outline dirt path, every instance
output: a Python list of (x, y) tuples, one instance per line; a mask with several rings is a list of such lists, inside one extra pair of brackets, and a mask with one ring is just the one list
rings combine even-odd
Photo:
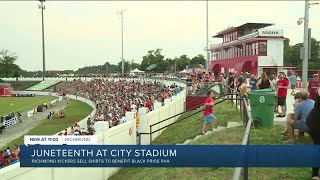
[(5, 130), (5, 134), (0, 134), (0, 149), (3, 149), (6, 145), (6, 144), (19, 137), (25, 134), (31, 129), (41, 123), (41, 121), (46, 120), (47, 120), (47, 115), (51, 112), (49, 111), (53, 111), (57, 112), (63, 109), (67, 106), (67, 104), (66, 100), (62, 100), (54, 105), (55, 106), (50, 107), (46, 110), (42, 112), (38, 112), (35, 116), (29, 117), (29, 118), (25, 116), (22, 117), (22, 123), (18, 123), (10, 127)]

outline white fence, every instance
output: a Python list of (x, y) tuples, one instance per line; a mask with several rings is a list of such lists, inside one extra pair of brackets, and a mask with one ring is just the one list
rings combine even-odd
[[(184, 105), (186, 97), (186, 93), (185, 91), (181, 91), (177, 96), (173, 96), (172, 99), (165, 99), (165, 105), (161, 107), (161, 103), (157, 102), (154, 105), (155, 110), (149, 113), (147, 113), (147, 109), (145, 108), (139, 108), (139, 122), (138, 132), (143, 133), (150, 133), (150, 125), (154, 124), (171, 117), (177, 114), (181, 113), (185, 110), (185, 106)], [(155, 131), (164, 127), (176, 121), (179, 116), (170, 119), (156, 125), (151, 128), (151, 131)], [(148, 134), (141, 134), (141, 144), (144, 145), (149, 145), (150, 143), (150, 135)], [(152, 134), (152, 141), (156, 138), (162, 133), (165, 128), (161, 130)]]
[[(23, 180), (27, 179), (38, 180), (60, 180), (64, 179), (73, 180), (83, 179), (98, 180), (104, 180), (116, 173), (119, 168), (20, 168), (20, 163), (17, 163), (0, 170), (0, 174), (1, 180)], [(110, 144), (114, 145), (116, 144), (121, 145), (125, 144), (128, 145), (132, 145), (136, 144), (136, 123), (134, 119), (130, 120), (130, 121), (113, 128), (109, 129), (109, 125), (107, 121), (95, 122), (95, 128), (97, 133), (98, 139), (98, 144)]]
[[(27, 179), (40, 180), (58, 180), (62, 179), (75, 180), (81, 179), (100, 180), (105, 180), (114, 174), (119, 168), (20, 168), (20, 163), (16, 163), (16, 164), (6, 167), (0, 170), (0, 174), (1, 180), (23, 180)], [(126, 117), (127, 122), (110, 129), (108, 122), (96, 122), (95, 127), (98, 137), (98, 144), (121, 145), (132, 145), (136, 144), (136, 136), (137, 130), (133, 112), (127, 112)], [(165, 106), (161, 106), (161, 103), (156, 103), (154, 111), (147, 113), (147, 108), (139, 108), (139, 132), (149, 132), (149, 125), (156, 123), (169, 117), (184, 111), (184, 104), (186, 97), (185, 91), (181, 91), (177, 96), (173, 96), (172, 99), (165, 99)], [(77, 123), (82, 127), (86, 127), (87, 118), (92, 117), (96, 114), (95, 103), (82, 97), (71, 95), (67, 95), (68, 98), (84, 102), (91, 106), (94, 110), (86, 117)], [(178, 117), (175, 117), (158, 125), (153, 127), (153, 131), (165, 126), (175, 121)], [(48, 92), (23, 91), (18, 93), (42, 95), (49, 95)], [(141, 144), (150, 144), (149, 135), (142, 135)], [(159, 136), (163, 130), (152, 135), (153, 139)], [(169, 87), (173, 82), (164, 80), (165, 85)], [(174, 82), (174, 83), (180, 86), (185, 87), (183, 83)], [(143, 80), (141, 79), (129, 79), (132, 80)], [(70, 131), (71, 127), (67, 129)], [(89, 78), (85, 79), (89, 81)], [(8, 81), (7, 77), (5, 80)], [(53, 93), (52, 95), (57, 95)]]

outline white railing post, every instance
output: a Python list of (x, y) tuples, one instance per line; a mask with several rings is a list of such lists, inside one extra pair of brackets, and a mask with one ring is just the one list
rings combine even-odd
[(137, 144), (136, 139), (136, 112), (126, 112), (125, 117), (125, 118), (127, 122), (131, 122), (132, 124), (132, 135), (131, 133), (132, 139), (132, 144)]
[[(139, 108), (138, 114), (139, 116), (139, 123), (138, 132), (141, 133), (148, 133), (149, 131), (149, 129), (147, 119), (147, 108)], [(148, 145), (150, 144), (149, 140), (150, 135), (145, 134), (141, 134), (143, 135), (140, 135), (140, 139), (141, 145)]]
[[(102, 145), (106, 144), (108, 140), (108, 136), (109, 124), (107, 121), (97, 121), (99, 122), (95, 122), (94, 126), (96, 131), (96, 133), (98, 144), (102, 144)], [(102, 175), (103, 179), (106, 179), (108, 173), (108, 169), (104, 168), (102, 168)], [(103, 142), (99, 143), (100, 139)]]
[[(162, 103), (160, 102), (155, 102), (154, 105), (154, 111), (158, 112), (157, 113), (157, 121), (155, 122), (158, 122), (162, 120), (160, 117), (160, 108), (162, 107)], [(162, 123), (161, 123), (159, 124), (158, 124), (152, 127), (152, 131), (154, 131), (160, 129)], [(154, 132), (153, 137), (157, 137), (160, 133), (160, 131), (159, 131), (155, 133)]]
[[(166, 118), (169, 118), (171, 115), (170, 111), (171, 112), (172, 111), (170, 105), (171, 107), (171, 104), (172, 100), (170, 99), (166, 99), (164, 100), (165, 106), (169, 106), (169, 110), (166, 112), (167, 114)], [(170, 120), (166, 120), (168, 121), (161, 124), (164, 124), (169, 125), (171, 121), (171, 119)], [(163, 120), (162, 118), (161, 120)]]
[(137, 113), (133, 112), (127, 112), (126, 111), (125, 118), (127, 122), (133, 121), (135, 118), (135, 114)]
[[(172, 101), (173, 103), (171, 104), (174, 104), (174, 107), (170, 107), (170, 111), (171, 110), (175, 112), (171, 114), (176, 115), (177, 114), (177, 110), (176, 106), (177, 102), (177, 96), (176, 95), (172, 97)], [(172, 122), (175, 122), (177, 119), (177, 117), (174, 117), (172, 120)]]
[[(94, 126), (96, 133), (98, 141), (98, 144), (106, 144), (108, 139), (108, 137), (109, 123), (106, 121), (98, 121), (96, 122), (95, 122)], [(99, 143), (99, 140), (101, 140), (101, 143)]]

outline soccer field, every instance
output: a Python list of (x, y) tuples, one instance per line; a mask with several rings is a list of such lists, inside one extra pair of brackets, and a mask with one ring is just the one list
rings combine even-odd
[[(55, 99), (57, 99), (57, 97), (49, 96), (36, 96), (34, 97), (1, 97), (0, 100), (0, 117), (8, 114), (14, 112), (14, 113), (19, 112), (23, 112), (31, 110), (31, 109), (36, 107), (45, 102), (47, 102), (47, 103)], [(12, 100), (14, 105), (12, 108), (10, 105), (10, 100)]]

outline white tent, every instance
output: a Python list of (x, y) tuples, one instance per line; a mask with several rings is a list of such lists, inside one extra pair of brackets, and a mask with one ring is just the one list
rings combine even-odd
[(136, 68), (137, 69), (132, 70), (131, 73), (144, 73), (144, 71), (142, 71)]
[(181, 73), (186, 73), (184, 74), (190, 73), (188, 71), (184, 69), (185, 70), (178, 72)]

